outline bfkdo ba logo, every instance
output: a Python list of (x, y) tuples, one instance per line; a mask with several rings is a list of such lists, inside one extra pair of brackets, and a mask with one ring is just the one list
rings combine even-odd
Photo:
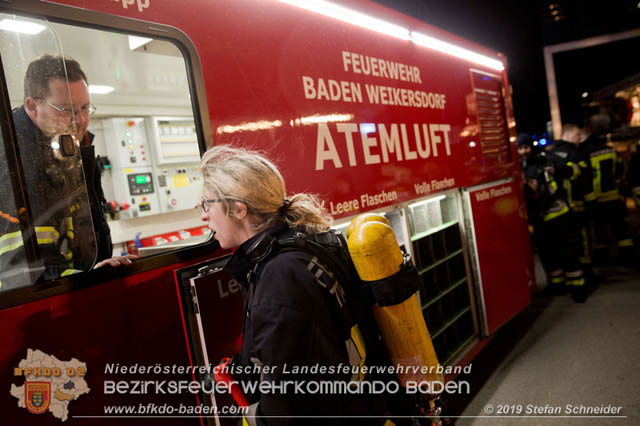
[(27, 410), (33, 414), (41, 414), (47, 411), (50, 405), (51, 399), (51, 382), (25, 382), (25, 401)]
[(69, 411), (69, 405), (83, 395), (90, 392), (85, 377), (87, 373), (87, 365), (76, 358), (66, 361), (62, 361), (39, 350), (28, 349), (26, 358), (21, 360), (18, 366), (14, 368), (14, 380), (24, 379), (23, 385), (12, 383), (10, 392), (18, 401), (18, 407), (24, 408), (33, 414), (40, 414), (49, 413), (64, 422), (68, 419)]

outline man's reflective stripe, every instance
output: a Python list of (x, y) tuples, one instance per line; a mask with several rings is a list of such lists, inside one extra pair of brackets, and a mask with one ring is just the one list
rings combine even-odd
[(598, 202), (602, 202), (613, 201), (619, 199), (620, 197), (619, 191), (616, 189), (612, 190), (605, 193), (601, 193), (597, 196), (597, 200)]
[(565, 278), (564, 277), (564, 270), (562, 269), (559, 269), (555, 270), (550, 273), (551, 283), (556, 284), (563, 283)]
[(67, 225), (67, 230), (66, 234), (68, 238), (73, 239), (74, 239), (74, 234), (73, 221), (71, 217), (67, 217), (66, 219)]
[(578, 165), (572, 162), (567, 162), (566, 164), (573, 169), (572, 175), (570, 178), (570, 180), (575, 180), (581, 175), (581, 171)]
[(37, 227), (35, 228), (38, 244), (56, 244), (59, 238), (59, 234), (57, 230), (53, 227), (49, 226), (43, 226), (41, 227)]
[(568, 286), (581, 286), (585, 284), (585, 282), (584, 278), (581, 278), (577, 279), (567, 279), (566, 284)]
[(591, 164), (594, 171), (594, 192), (599, 200), (601, 195), (601, 173), (600, 164), (602, 161), (611, 160), (614, 162), (614, 166), (615, 168), (616, 157), (617, 155), (615, 151), (611, 149), (606, 149), (593, 153), (591, 156)]
[(578, 286), (583, 285), (586, 283), (585, 282), (582, 270), (574, 270), (576, 271), (571, 271), (566, 273), (566, 285), (571, 286)]
[(583, 211), (585, 210), (584, 201), (580, 200), (572, 200), (570, 204), (571, 204), (571, 206), (572, 210), (577, 211)]
[(618, 247), (629, 247), (633, 246), (633, 242), (632, 239), (625, 239), (618, 241), (617, 244)]
[[(0, 237), (0, 255), (17, 249), (23, 246), (24, 243), (22, 237), (21, 231), (17, 231), (12, 233), (6, 234)], [(58, 241), (59, 233), (52, 227), (36, 227), (36, 234), (38, 245), (54, 244)]]
[(15, 232), (6, 234), (0, 237), (0, 255), (8, 252), (14, 250), (23, 245), (22, 237), (20, 230)]
[(553, 219), (569, 212), (569, 207), (565, 204), (563, 204), (561, 208), (554, 207), (553, 209), (548, 210), (546, 214), (542, 217), (544, 221), (549, 221)]
[(81, 270), (73, 269), (70, 268), (65, 270), (61, 273), (61, 277), (63, 277), (74, 274), (82, 272)]

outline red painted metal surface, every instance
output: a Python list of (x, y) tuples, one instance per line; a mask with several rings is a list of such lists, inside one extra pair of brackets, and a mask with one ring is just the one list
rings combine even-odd
[[(505, 102), (509, 104), (507, 74), (405, 41), (332, 19), (273, 0), (190, 1), (189, 8), (163, 2), (150, 2), (148, 7), (139, 9), (136, 2), (124, 9), (119, 1), (88, 2), (80, 0), (58, 0), (57, 2), (174, 26), (185, 32), (194, 43), (203, 66), (214, 143), (234, 143), (251, 148), (264, 149), (282, 168), (289, 192), (312, 191), (323, 198), (336, 218), (390, 205), (447, 189), (468, 186), (516, 174), (515, 163), (499, 164), (484, 161), (478, 141), (464, 131), (477, 120), (474, 106), (467, 101), (474, 94), (469, 69), (496, 73), (504, 83)], [(448, 41), (497, 59), (502, 57), (496, 53), (416, 20), (391, 11), (371, 2), (353, 2), (352, 8)], [(393, 79), (390, 69), (383, 76), (381, 64), (375, 77), (373, 62), (399, 68)], [(415, 106), (424, 93), (429, 104), (427, 108)], [(509, 105), (505, 110), (507, 121), (513, 122)], [(508, 138), (515, 136), (515, 129), (510, 125)], [(425, 132), (431, 142), (429, 149), (425, 144)], [(383, 139), (389, 139), (392, 147), (387, 149)], [(398, 71), (406, 65), (406, 73)], [(365, 71), (368, 60), (369, 76)]]
[[(3, 344), (0, 350), (0, 381), (8, 385), (4, 392), (0, 392), (0, 405), (9, 424), (34, 424), (33, 415), (18, 406), (18, 401), (9, 392), (10, 383), (21, 387), (25, 378), (14, 376), (14, 370), (27, 355), (27, 349), (39, 350), (62, 361), (70, 361), (73, 357), (86, 364), (87, 372), (85, 378), (91, 391), (69, 405), (70, 424), (88, 421), (70, 416), (103, 415), (103, 405), (134, 406), (149, 404), (196, 405), (195, 395), (187, 393), (176, 395), (159, 395), (152, 391), (145, 394), (125, 393), (104, 393), (105, 381), (159, 380), (190, 380), (191, 374), (161, 374), (157, 375), (110, 373), (107, 366), (185, 366), (189, 365), (181, 320), (181, 310), (175, 295), (174, 270), (197, 262), (171, 265), (97, 285), (6, 309), (0, 312), (3, 330), (12, 330), (11, 334), (2, 332)], [(61, 422), (50, 414), (37, 417), (38, 425), (53, 425)], [(184, 419), (184, 424), (200, 424), (199, 419)], [(166, 419), (158, 419), (154, 424), (172, 423)], [(106, 424), (109, 419), (100, 419), (99, 424)], [(109, 425), (119, 422), (115, 419)]]
[(520, 183), (516, 181), (487, 187), (469, 192), (473, 221), (474, 233), (481, 285), (486, 330), (489, 335), (529, 304), (531, 295), (529, 288), (535, 282), (533, 273), (532, 256), (526, 225), (526, 209), (521, 194)]

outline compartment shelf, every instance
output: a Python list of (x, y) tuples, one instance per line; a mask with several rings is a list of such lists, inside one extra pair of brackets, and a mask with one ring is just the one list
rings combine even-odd
[(419, 274), (421, 275), (425, 272), (446, 261), (461, 253), (462, 253), (462, 249), (459, 249), (455, 251), (438, 260), (430, 265), (423, 268), (419, 270)]
[(411, 240), (412, 242), (428, 236), (438, 232), (458, 223), (458, 220), (454, 220), (442, 224), (436, 227), (432, 228), (428, 230), (411, 236)]
[(466, 282), (466, 277), (464, 277), (440, 292), (438, 294), (422, 305), (422, 309), (424, 310), (435, 302), (440, 299), (445, 295), (452, 291), (457, 287), (463, 283)]
[(464, 234), (458, 212), (457, 194), (448, 194), (410, 207), (408, 216), (412, 230), (419, 231), (410, 236), (413, 259), (421, 279), (420, 293), (422, 314), (429, 330), (438, 359), (449, 361), (453, 355), (462, 351), (471, 344), (475, 337), (472, 303), (470, 299), (469, 285), (470, 279), (467, 275), (465, 255)]
[(457, 312), (453, 317), (448, 320), (436, 331), (431, 334), (431, 339), (433, 340), (436, 338), (450, 326), (453, 324), (461, 317), (471, 309), (471, 308), (472, 307), (468, 306), (467, 307)]

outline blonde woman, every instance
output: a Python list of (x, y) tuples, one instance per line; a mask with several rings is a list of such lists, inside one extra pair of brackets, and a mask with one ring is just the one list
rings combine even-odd
[[(237, 248), (224, 269), (241, 284), (245, 301), (242, 351), (235, 358), (236, 364), (250, 367), (251, 376), (240, 378), (245, 381), (257, 381), (276, 385), (261, 394), (247, 395), (252, 404), (250, 413), (244, 417), (250, 424), (350, 424), (347, 416), (372, 414), (371, 405), (365, 401), (366, 397), (319, 391), (311, 382), (345, 382), (351, 379), (350, 359), (345, 342), (351, 326), (342, 290), (332, 274), (309, 253), (302, 250), (277, 250), (277, 240), (288, 236), (327, 231), (332, 223), (332, 218), (314, 196), (307, 194), (287, 195), (283, 178), (275, 165), (259, 153), (226, 146), (216, 146), (207, 151), (202, 158), (201, 167), (204, 178), (201, 219), (208, 225), (223, 248)], [(373, 419), (358, 424), (381, 424), (381, 420)], [(290, 387), (277, 387), (289, 381)], [(304, 385), (296, 388), (293, 383)]]

